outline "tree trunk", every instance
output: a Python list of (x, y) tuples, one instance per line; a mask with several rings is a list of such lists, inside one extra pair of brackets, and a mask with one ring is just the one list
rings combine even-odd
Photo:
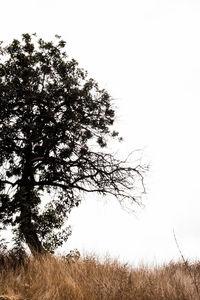
[(32, 254), (35, 255), (45, 253), (45, 249), (43, 247), (41, 242), (38, 237), (36, 228), (35, 227), (33, 223), (32, 216), (32, 201), (31, 196), (33, 191), (31, 191), (29, 187), (25, 186), (21, 186), (19, 193), (20, 203), (20, 222), (19, 227), (22, 234)]
[(19, 228), (25, 240), (33, 255), (41, 254), (46, 252), (42, 245), (41, 241), (39, 239), (37, 234), (37, 230), (33, 222), (33, 209), (36, 205), (34, 199), (34, 177), (33, 170), (31, 162), (32, 156), (32, 146), (31, 144), (26, 147), (24, 151), (25, 157), (25, 162), (21, 181), (19, 190), (17, 193), (17, 202), (19, 206), (20, 211), (19, 224)]

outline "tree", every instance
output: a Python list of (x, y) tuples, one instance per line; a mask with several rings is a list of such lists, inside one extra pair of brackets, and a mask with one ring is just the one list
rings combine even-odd
[[(82, 193), (96, 192), (103, 195), (112, 194), (120, 200), (127, 199), (137, 203), (137, 199), (132, 194), (132, 189), (136, 186), (137, 178), (141, 183), (143, 178), (140, 165), (132, 169), (126, 162), (121, 161), (105, 151), (108, 139), (118, 137), (118, 132), (111, 130), (115, 117), (110, 95), (104, 89), (100, 89), (95, 81), (87, 76), (87, 72), (78, 67), (77, 62), (73, 59), (69, 60), (64, 50), (65, 42), (57, 35), (55, 42), (47, 42), (42, 39), (37, 39), (36, 35), (23, 34), (21, 40), (14, 39), (7, 47), (0, 44), (0, 180), (0, 221), (3, 229), (11, 225), (17, 238), (27, 244), (33, 254), (52, 250), (66, 240), (70, 233), (68, 228), (63, 228), (66, 219), (72, 208), (80, 203)], [(43, 206), (44, 199), (48, 192), (53, 197)]]

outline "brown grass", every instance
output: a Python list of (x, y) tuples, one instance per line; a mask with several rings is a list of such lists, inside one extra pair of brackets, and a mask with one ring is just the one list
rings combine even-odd
[(106, 259), (102, 263), (94, 257), (85, 257), (75, 261), (49, 255), (36, 258), (29, 258), (19, 259), (5, 254), (0, 256), (0, 300), (8, 299), (19, 300), (73, 300), (130, 300), (159, 300), (163, 299), (176, 300), (185, 300), (200, 299), (198, 293), (198, 286), (200, 283), (200, 263), (191, 264), (177, 263), (172, 263), (159, 267), (150, 268), (144, 267), (132, 268), (129, 266), (120, 264), (119, 262)]

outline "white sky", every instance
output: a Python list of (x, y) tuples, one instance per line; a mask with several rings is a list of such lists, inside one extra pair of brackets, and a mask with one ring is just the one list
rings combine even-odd
[(72, 213), (69, 220), (73, 227), (73, 234), (64, 250), (76, 248), (82, 251), (93, 251), (99, 254), (109, 253), (130, 262), (142, 261), (146, 263), (168, 261), (179, 256), (174, 240), (172, 231), (174, 227), (184, 257), (199, 258), (200, 248), (200, 186), (199, 182), (200, 156), (199, 130), (200, 126), (199, 110), (200, 86), (200, 2), (196, 0), (83, 0), (56, 1), (36, 0), (7, 0), (1, 2), (1, 15), (0, 22), (1, 34), (0, 39), (7, 42), (25, 32), (34, 33), (49, 40), (57, 33), (67, 41), (67, 52), (79, 62), (80, 66), (88, 70), (90, 75), (98, 81), (101, 87), (106, 88), (114, 98), (118, 116), (116, 126), (126, 141), (118, 147), (123, 154), (128, 153), (135, 149), (144, 149), (144, 161), (150, 163), (151, 167), (147, 182), (147, 194), (144, 199), (145, 209), (136, 208), (136, 215), (129, 215), (122, 210), (116, 201), (105, 201), (94, 195), (83, 202), (81, 206)]

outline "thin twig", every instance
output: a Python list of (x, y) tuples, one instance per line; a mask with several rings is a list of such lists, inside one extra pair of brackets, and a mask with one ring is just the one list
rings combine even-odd
[(174, 229), (173, 228), (173, 233), (175, 242), (178, 250), (185, 266), (186, 270), (188, 271), (189, 275), (192, 280), (193, 285), (194, 284), (197, 294), (199, 300), (200, 300), (200, 295), (198, 285), (195, 274), (194, 273), (194, 277), (189, 266), (188, 265), (188, 264), (181, 250), (176, 237)]

